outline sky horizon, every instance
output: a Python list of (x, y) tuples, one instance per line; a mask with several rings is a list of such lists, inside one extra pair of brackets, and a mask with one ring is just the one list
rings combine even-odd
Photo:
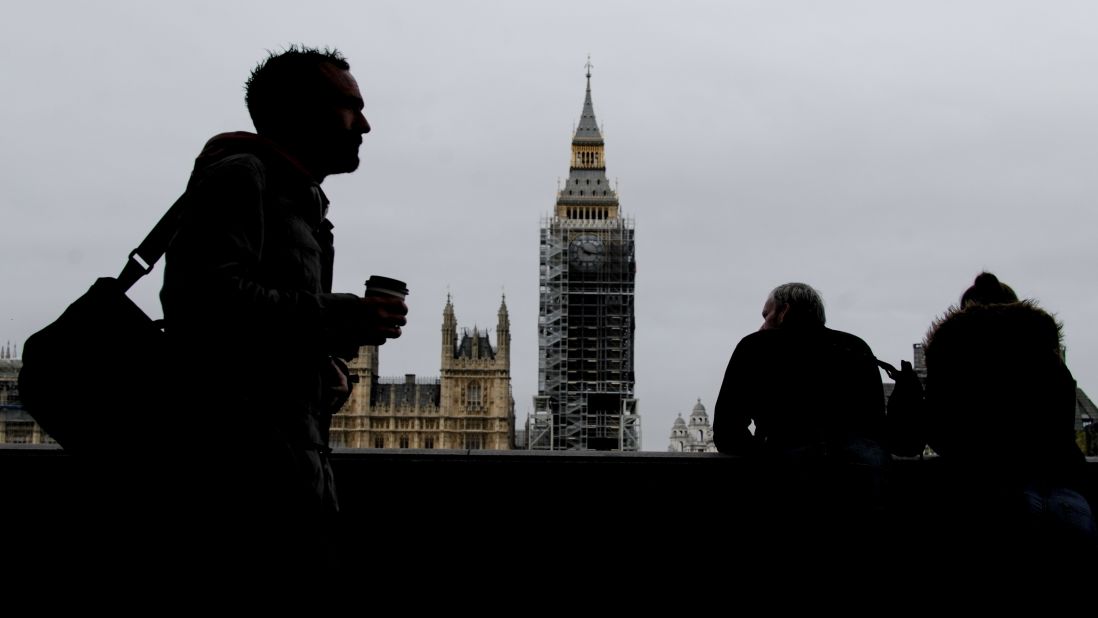
[[(371, 273), (406, 280), (410, 314), (405, 336), (380, 348), (380, 374), (438, 376), (442, 312), (449, 294), (460, 327), (488, 329), (494, 346), (499, 298), (506, 292), (512, 331), (512, 383), (519, 429), (532, 408), (537, 382), (538, 232), (568, 169), (571, 138), (582, 108), (587, 57), (591, 54), (593, 104), (606, 144), (607, 177), (617, 184), (622, 210), (636, 225), (636, 385), (645, 451), (666, 451), (675, 416), (687, 417), (699, 398), (711, 415), (726, 363), (738, 340), (759, 327), (765, 295), (780, 282), (805, 281), (822, 292), (831, 327), (857, 334), (882, 359), (896, 365), (984, 269), (1062, 319), (1069, 367), (1092, 400), (1098, 393), (1098, 287), (1095, 282), (1098, 175), (1098, 81), (1098, 5), (1084, 2), (986, 1), (891, 3), (845, 0), (832, 3), (735, 1), (506, 3), (502, 2), (197, 2), (159, 7), (131, 0), (90, 4), (49, 0), (10, 9), (0, 31), (6, 97), (0, 98), (0, 188), (3, 308), (0, 341), (18, 344), (55, 318), (99, 276), (116, 276), (128, 253), (181, 192), (199, 149), (216, 132), (252, 129), (243, 102), (243, 80), (266, 52), (295, 43), (337, 47), (347, 56), (364, 94), (372, 132), (364, 137), (360, 171), (325, 180), (336, 240), (335, 291), (359, 292)], [(161, 265), (130, 294), (145, 311), (158, 318)], [(74, 361), (94, 361), (94, 351), (73, 350)]]

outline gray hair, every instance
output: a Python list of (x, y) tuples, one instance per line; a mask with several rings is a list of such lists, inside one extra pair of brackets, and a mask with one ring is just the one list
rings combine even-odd
[[(816, 322), (821, 326), (825, 325), (826, 319), (823, 300), (819, 293), (814, 288), (804, 283), (792, 282), (777, 286), (770, 292), (770, 297), (777, 306), (786, 305), (790, 307), (790, 314), (798, 321)], [(785, 319), (789, 321), (789, 315)]]

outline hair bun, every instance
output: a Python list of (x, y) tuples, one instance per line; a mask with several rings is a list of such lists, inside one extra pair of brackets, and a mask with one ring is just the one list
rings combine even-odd
[(994, 274), (987, 272), (983, 272), (977, 276), (974, 282), (975, 287), (982, 289), (999, 289), (1001, 283)]
[(961, 296), (961, 307), (974, 303), (979, 304), (993, 304), (1017, 302), (1018, 298), (1012, 289), (1008, 285), (1001, 283), (995, 275), (986, 271), (979, 274), (975, 279), (974, 284)]

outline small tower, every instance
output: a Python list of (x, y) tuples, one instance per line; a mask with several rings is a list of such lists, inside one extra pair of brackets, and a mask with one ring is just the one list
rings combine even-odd
[(514, 440), (514, 404), (511, 390), (509, 345), (510, 341), (509, 320), (505, 304), (501, 304), (498, 316), (496, 349), (492, 348), (488, 331), (474, 327), (463, 331), (458, 335), (456, 317), (449, 297), (443, 316), (440, 414), (444, 431), (438, 432), (434, 448), (507, 450), (512, 447)]
[(670, 452), (687, 452), (686, 446), (689, 439), (689, 432), (685, 421), (680, 413), (674, 421), (670, 437), (671, 441), (668, 450)]
[(668, 450), (676, 452), (716, 452), (717, 450), (713, 441), (713, 433), (705, 407), (699, 398), (693, 408), (688, 422), (684, 421), (681, 414), (674, 422), (671, 434), (671, 443)]
[(506, 363), (509, 367), (510, 361), (510, 330), (509, 317), (505, 296), (501, 297), (501, 304), (497, 314), (497, 357), (501, 362)]
[(447, 298), (443, 313), (443, 317), (441, 329), (442, 334), (441, 341), (441, 362), (440, 367), (444, 367), (454, 357), (454, 350), (457, 343), (457, 325), (450, 294), (447, 294)]
[(348, 363), (350, 378), (350, 396), (338, 413), (332, 418), (329, 436), (329, 445), (333, 447), (345, 447), (360, 448), (370, 446), (366, 443), (367, 419), (372, 412), (372, 406), (379, 378), (378, 346), (363, 346), (358, 349), (357, 356)]

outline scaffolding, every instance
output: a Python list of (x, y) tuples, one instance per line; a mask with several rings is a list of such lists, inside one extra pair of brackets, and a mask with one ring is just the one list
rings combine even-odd
[(603, 450), (636, 451), (640, 449), (640, 421), (634, 396), (634, 285), (636, 270), (633, 220), (621, 216), (616, 190), (611, 188), (605, 173), (605, 145), (594, 114), (591, 90), (591, 64), (587, 64), (585, 100), (579, 123), (573, 136), (570, 172), (566, 185), (559, 190), (554, 215), (542, 219), (540, 242), (539, 334), (538, 393), (534, 398), (534, 410), (527, 423), (528, 448), (536, 450)]
[(636, 269), (634, 250), (634, 227), (632, 219), (618, 216), (616, 196), (608, 199), (567, 200), (561, 196), (557, 211), (589, 218), (549, 217), (542, 220), (540, 255), (539, 364), (539, 393), (534, 399), (534, 411), (528, 423), (528, 438), (531, 450), (606, 450), (637, 451), (640, 447), (640, 424), (634, 392), (634, 285)]

